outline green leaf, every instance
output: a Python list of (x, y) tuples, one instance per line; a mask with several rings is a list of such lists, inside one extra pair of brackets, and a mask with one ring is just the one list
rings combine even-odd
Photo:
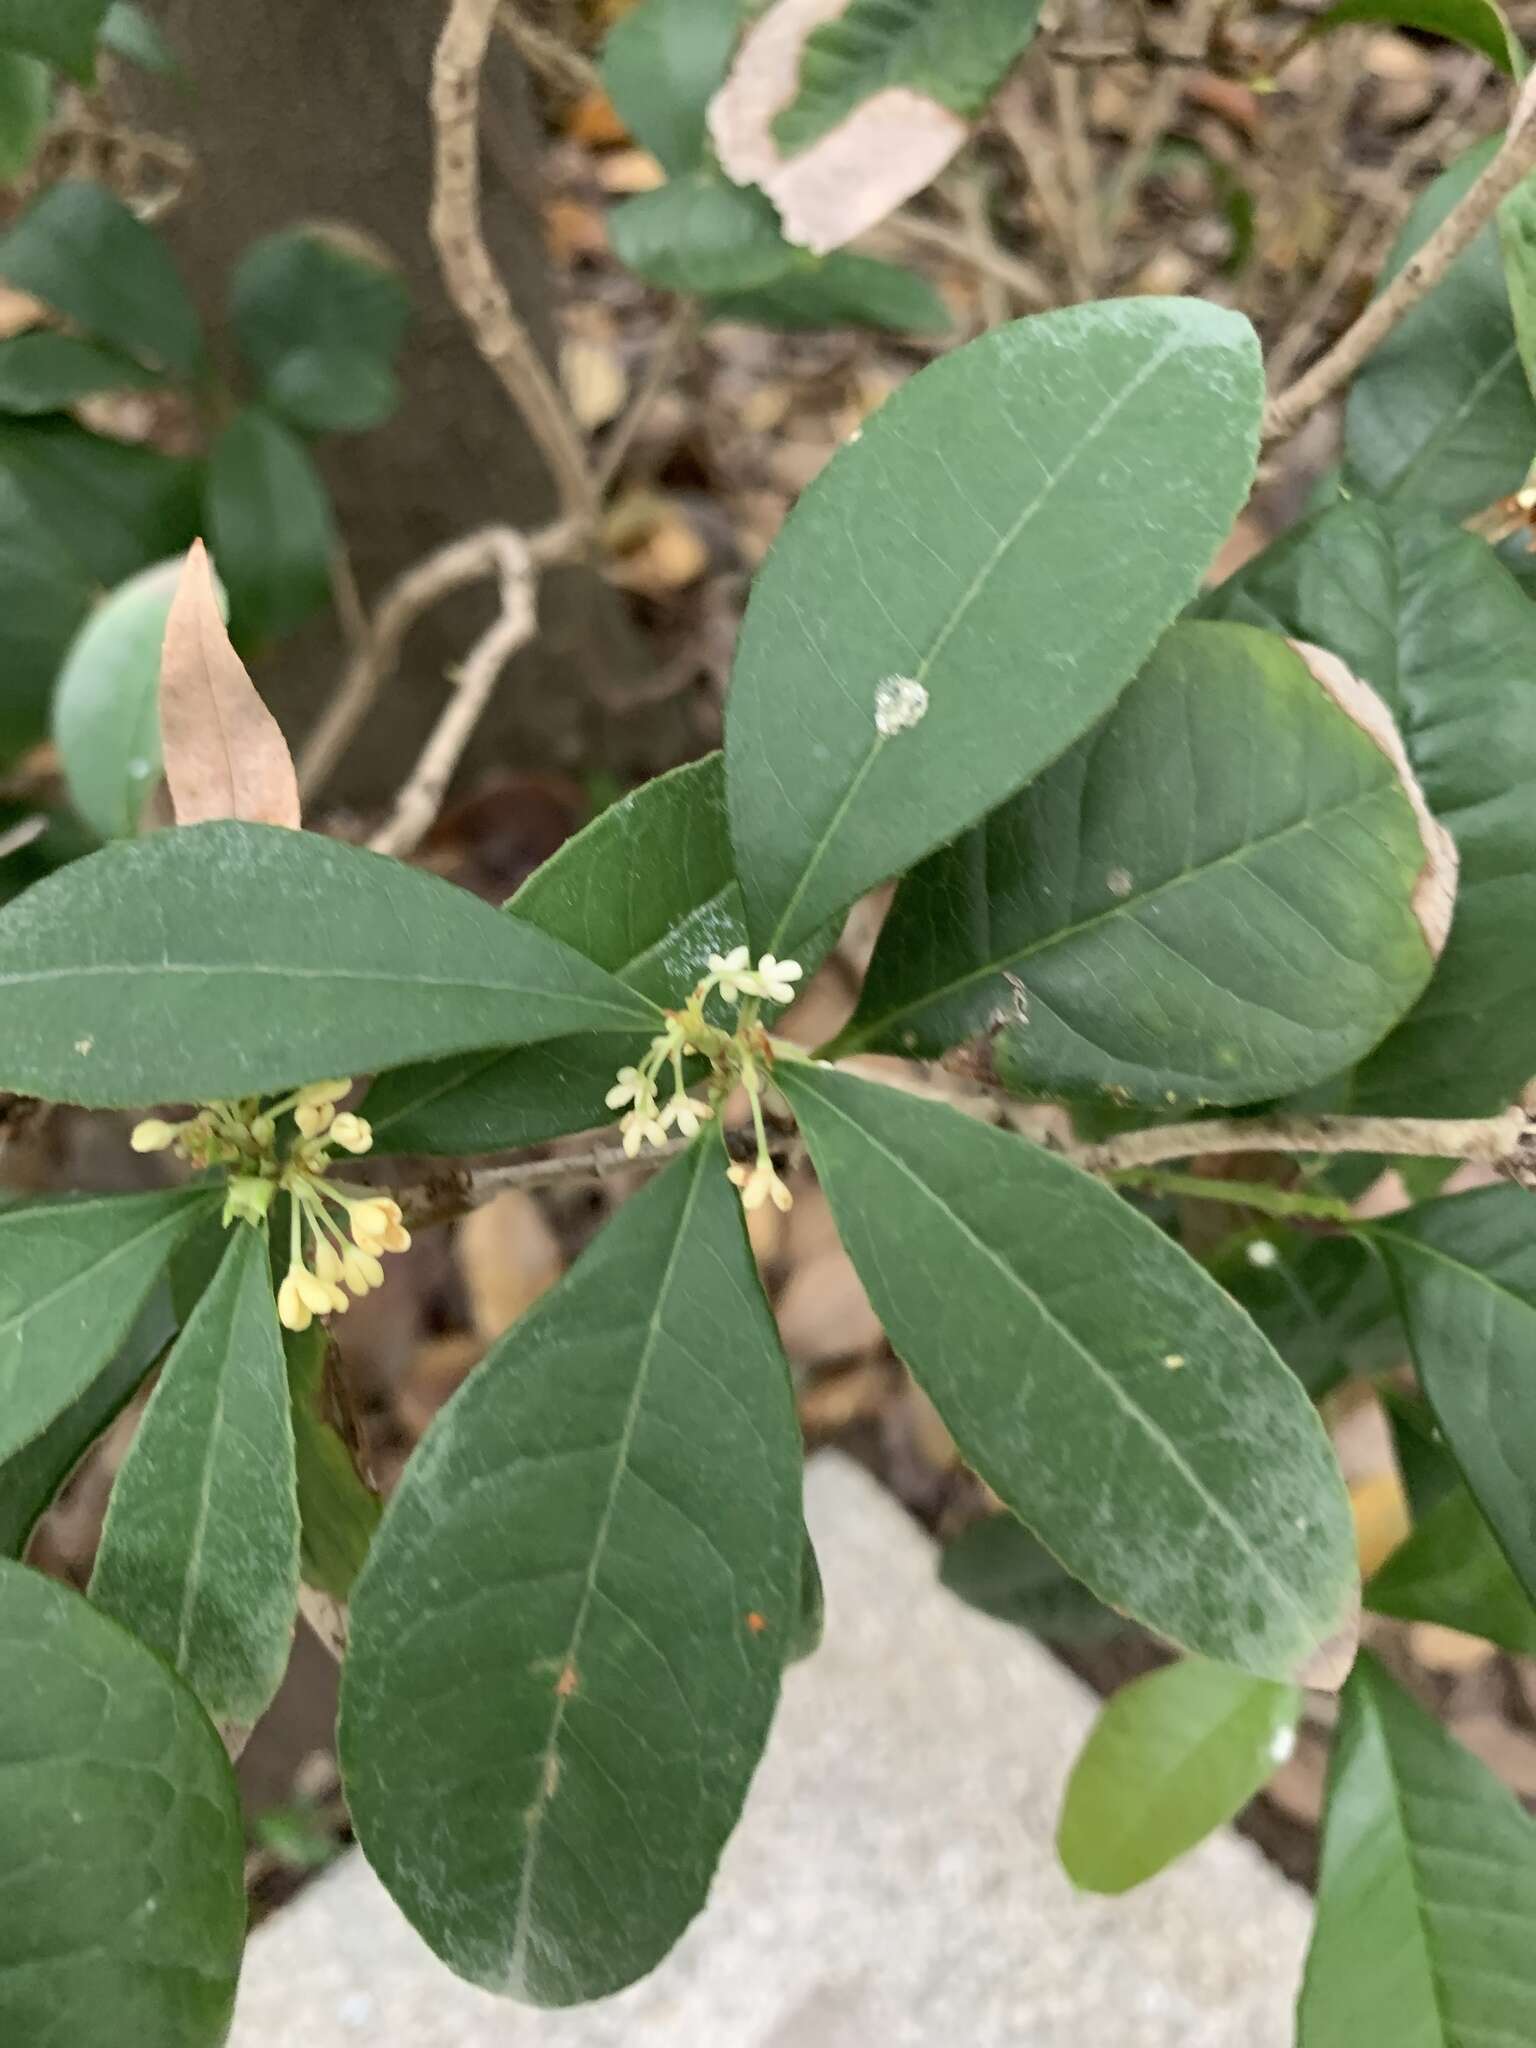
[(717, 295), (707, 303), (707, 316), (790, 330), (853, 325), (902, 332), (942, 332), (952, 326), (952, 316), (934, 288), (917, 272), (839, 249), (819, 258), (805, 258), (783, 277), (754, 290)]
[(1145, 1216), (1058, 1157), (951, 1109), (822, 1067), (781, 1062), (775, 1076), (799, 1120), (843, 1241), (895, 1348), (928, 1393), (970, 1464), (1098, 1598), (1179, 1645), (1268, 1677), (1337, 1684), (1352, 1655), (1356, 1621), (1354, 1544), (1347, 1498), (1325, 1434), (1300, 1385), (1224, 1292)]
[(386, 251), (358, 233), (327, 225), (309, 225), (284, 231), (254, 243), (242, 257), (231, 279), (230, 308), (235, 335), (265, 403), (301, 432), (360, 431), (382, 425), (396, 410), (400, 397), (395, 365), (410, 317), (410, 295)]
[(163, 240), (102, 185), (72, 180), (49, 186), (0, 240), (0, 277), (66, 315), (93, 337), (145, 362), (184, 377), (193, 376), (202, 358), (202, 341), (197, 315)]
[(1103, 1605), (1011, 1514), (993, 1514), (973, 1524), (942, 1549), (939, 1570), (940, 1582), (964, 1601), (988, 1615), (1048, 1639), (1069, 1643), (1104, 1641), (1126, 1632), (1125, 1620)]
[[(746, 939), (744, 914), (729, 845), (721, 759), (717, 753), (647, 783), (608, 808), (542, 865), (506, 906), (509, 915), (561, 941), (656, 1004), (679, 1004), (705, 973), (710, 952), (726, 953)], [(629, 1035), (568, 1039), (506, 1053), (497, 1049), (383, 1075), (365, 1103), (377, 1150), (452, 1154), (521, 1147), (611, 1120), (603, 1099), (619, 1066), (632, 1060), (636, 1039)]]
[(775, 117), (771, 132), (786, 154), (795, 154), (826, 135), (875, 94), (897, 88), (913, 90), (967, 119), (979, 113), (1014, 62), (1033, 38), (1041, 10), (1041, 0), (850, 0), (841, 13), (812, 30), (800, 54), (798, 93)]
[(216, 440), (208, 463), (207, 516), (212, 550), (229, 594), (231, 635), (245, 646), (290, 633), (328, 602), (336, 537), (329, 493), (307, 449), (290, 429), (258, 407), (242, 411)]
[(627, 200), (609, 212), (609, 241), (620, 262), (645, 280), (674, 292), (707, 295), (748, 290), (769, 284), (796, 266), (798, 252), (781, 234), (778, 213), (758, 188), (734, 186), (712, 167), (672, 177), (665, 185)]
[(1056, 1843), (1070, 1879), (1083, 1890), (1118, 1895), (1150, 1879), (1243, 1809), (1292, 1751), (1303, 1701), (1298, 1687), (1263, 1680), (1203, 1659), (1185, 1659), (1122, 1686), (1102, 1710), (1069, 1778)]
[(1450, 1455), (1432, 1410), (1416, 1392), (1411, 1394), (1387, 1380), (1376, 1386), (1377, 1397), (1384, 1409), (1391, 1434), (1393, 1452), (1413, 1520), (1417, 1522), (1427, 1517), (1462, 1484), (1460, 1473)]
[(1383, 1372), (1402, 1359), (1404, 1340), (1387, 1271), (1371, 1245), (1354, 1236), (1321, 1236), (1304, 1229), (1268, 1223), (1259, 1235), (1248, 1234), (1209, 1263), (1212, 1274), (1252, 1318), (1315, 1401), (1348, 1376)]
[(628, 1202), (560, 1285), (493, 1352), (433, 1424), (396, 1490), (351, 1603), (351, 1642), (343, 1679), (341, 1749), (351, 1813), (369, 1859), (417, 1930), (461, 1976), (546, 2006), (604, 1996), (652, 1968), (700, 1909), (761, 1751), (797, 1625), (802, 1545), (799, 1442), (787, 1372), (717, 1141), (700, 1145)]
[(230, 1098), (482, 1045), (532, 1042), (584, 1030), (654, 1031), (656, 1008), (570, 949), (422, 871), (316, 835), (230, 821), (185, 827), (109, 847), (49, 877), (0, 912), (0, 996), (7, 1024), (0, 1048), (0, 1087), (95, 1107)]
[(1526, 68), (1524, 53), (1502, 9), (1490, 0), (1341, 0), (1307, 24), (1307, 40), (1356, 24), (1383, 24), (1438, 36), (1461, 43), (1487, 57), (1502, 72), (1517, 79), (1523, 76)]
[(139, 573), (110, 594), (83, 627), (66, 656), (54, 699), (53, 732), (73, 803), (100, 838), (130, 837), (138, 831), (146, 801), (159, 779), (162, 765), (159, 708), (160, 660), (167, 616), (185, 561), (179, 556)]
[(1523, 1587), (1536, 1596), (1536, 1388), (1530, 1368), (1536, 1340), (1536, 1210), (1528, 1191), (1508, 1183), (1423, 1204), (1371, 1229), (1398, 1291), (1416, 1372), (1447, 1443)]
[(1393, 710), (1429, 805), (1458, 842), (1460, 879), (1451, 936), (1427, 990), (1410, 1014), (1359, 1067), (1336, 1107), (1370, 1114), (1475, 1115), (1505, 1107), (1536, 1068), (1536, 609), (1482, 542), (1432, 514), (1354, 501), (1293, 529), (1201, 603), (1206, 612), (1268, 625), (1328, 648), (1373, 686)]
[(620, 118), (636, 140), (655, 155), (671, 177), (693, 170), (705, 161), (707, 153), (706, 111), (710, 100), (724, 81), (740, 25), (741, 10), (729, 0), (641, 0), (611, 30), (604, 43), (600, 70), (603, 84)]
[(143, 568), (185, 548), (196, 533), (201, 465), (193, 460), (169, 457), (147, 447), (123, 444), (86, 431), (69, 419), (54, 416), (35, 419), (0, 418), (0, 465), (33, 515), (99, 588), (111, 588)]
[(48, 729), (48, 709), (57, 669), (75, 633), (90, 611), (97, 586), (78, 560), (38, 520), (17, 483), (0, 469), (0, 692), (0, 765), (44, 738)]
[[(1529, 180), (1517, 187), (1499, 207), (1497, 224), (1504, 275), (1521, 362), (1528, 386), (1536, 393), (1536, 184)], [(1528, 544), (1528, 536), (1521, 535), (1521, 544)]]
[(196, 1693), (210, 1716), (223, 1726), (249, 1728), (261, 1717), (286, 1669), (297, 1610), (299, 1571), (299, 1514), (295, 1488), (295, 1454), (284, 1359), (265, 1234), (239, 1224), (216, 1274), (174, 1345), (114, 1484), (89, 1591), (93, 1603), (159, 1652)]
[(66, 1587), (13, 1563), (0, 1562), (0, 1654), (7, 1680), (0, 1692), (0, 1767), (7, 1791), (0, 1807), (0, 1868), (6, 1872), (6, 1905), (0, 1920), (0, 2037), (20, 2048), (219, 2048), (228, 2032), (245, 1929), (242, 1822), (233, 1774), (220, 1742), (191, 1694), (158, 1659)]
[(36, 58), (0, 47), (0, 183), (15, 182), (29, 166), (52, 113), (54, 98), (54, 75), (48, 66)]
[(791, 1623), (789, 1644), (786, 1653), (786, 1665), (801, 1661), (815, 1653), (822, 1643), (825, 1626), (825, 1599), (823, 1581), (814, 1545), (808, 1529), (803, 1529), (798, 1609)]
[(1527, 2041), (1536, 2009), (1536, 1958), (1527, 1935), (1536, 1911), (1536, 1831), (1512, 1794), (1391, 1681), (1373, 1657), (1364, 1655), (1344, 1691), (1329, 1776), (1316, 1919), (1298, 2010), (1298, 2048), (1357, 2048), (1362, 2041), (1397, 2042), (1417, 2048), (1461, 2048)]
[(0, 47), (27, 52), (70, 73), (79, 83), (89, 85), (93, 79), (98, 34), (109, 0), (0, 0)]
[(0, 1455), (7, 1455), (34, 1439), (84, 1391), (122, 1345), (170, 1253), (214, 1200), (206, 1188), (138, 1195), (98, 1197), (20, 1205), (0, 1210)]
[(176, 78), (183, 74), (180, 63), (158, 26), (132, 0), (111, 0), (98, 35), (99, 46), (153, 74)]
[(882, 931), (857, 1012), (838, 1044), (936, 1057), (969, 1038), (990, 1035), (997, 1068), (1011, 1086), (1047, 1095), (1101, 1093), (1156, 1106), (1253, 1102), (1317, 1082), (1366, 1054), (1423, 990), (1433, 962), (1412, 901), (1426, 855), (1411, 804), (1389, 756), (1323, 690), (1300, 657), (1277, 637), (1242, 627), (1177, 625), (1101, 724), (1026, 790), (904, 880)]
[(1241, 317), (1187, 300), (1143, 298), (1019, 320), (933, 362), (893, 395), (800, 499), (751, 593), (727, 709), (726, 764), (732, 831), (754, 938), (780, 955), (863, 891), (950, 839), (1031, 779), (1108, 708), (1193, 589), (1246, 493), (1253, 466), (1262, 389), (1255, 337)]
[(0, 1462), (0, 1556), (21, 1558), (37, 1524), (88, 1451), (126, 1405), (176, 1332), (168, 1286), (156, 1285), (112, 1361), (40, 1434)]
[(297, 1463), (297, 1481), (301, 1534), (301, 1574), (303, 1581), (345, 1602), (364, 1561), (380, 1519), (381, 1503), (359, 1476), (345, 1441), (325, 1416), (325, 1367), (330, 1338), (319, 1324), (302, 1334), (285, 1336)]
[(90, 394), (150, 387), (159, 381), (155, 373), (128, 358), (72, 336), (40, 330), (25, 333), (0, 341), (0, 411), (23, 415), (38, 415), (66, 409)]
[(1460, 1486), (1437, 1505), (1367, 1583), (1364, 1599), (1370, 1611), (1406, 1621), (1424, 1621), (1478, 1636), (1517, 1655), (1536, 1656), (1536, 1609), (1517, 1579), (1470, 1493)]
[[(1521, 365), (1495, 224), (1489, 225), (1428, 295), (1367, 359), (1353, 382), (1345, 414), (1345, 454), (1348, 477), (1370, 494), (1436, 509), (1449, 519), (1460, 520), (1520, 488), (1536, 448), (1536, 404)], [(1502, 138), (1494, 137), (1470, 150), (1424, 192), (1410, 213), (1382, 275), (1384, 284), (1402, 268), (1484, 169)]]

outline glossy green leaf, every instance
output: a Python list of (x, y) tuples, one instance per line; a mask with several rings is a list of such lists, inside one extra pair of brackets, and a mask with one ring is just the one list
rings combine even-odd
[(0, 182), (15, 182), (29, 166), (52, 113), (54, 98), (54, 75), (48, 66), (38, 59), (7, 48), (0, 48)]
[(1417, 1392), (1410, 1393), (1390, 1381), (1382, 1381), (1375, 1390), (1385, 1412), (1391, 1435), (1393, 1453), (1414, 1523), (1425, 1519), (1463, 1483), (1432, 1410)]
[(1370, 1611), (1406, 1621), (1426, 1621), (1483, 1638), (1517, 1655), (1536, 1656), (1536, 1609), (1520, 1584), (1469, 1491), (1459, 1487), (1432, 1509), (1366, 1585), (1364, 1599)]
[(706, 115), (707, 105), (724, 80), (740, 24), (741, 10), (729, 0), (642, 0), (618, 19), (604, 43), (600, 70), (604, 86), (621, 119), (636, 141), (656, 156), (671, 177), (694, 169), (705, 160), (707, 150)]
[(967, 119), (980, 111), (1035, 33), (1042, 0), (849, 0), (844, 9), (812, 30), (800, 54), (798, 91), (772, 122), (774, 138), (791, 155), (821, 139), (875, 94), (898, 88), (909, 89)]
[(1536, 2022), (1536, 1957), (1527, 1934), (1536, 1912), (1536, 1831), (1511, 1792), (1390, 1680), (1375, 1659), (1366, 1654), (1345, 1689), (1329, 1774), (1316, 1919), (1298, 2011), (1297, 2048), (1358, 2048), (1363, 2041), (1393, 2042), (1404, 2048), (1511, 2048), (1530, 2039)]
[(156, 1284), (114, 1358), (44, 1430), (0, 1462), (0, 1556), (21, 1558), (36, 1526), (85, 1455), (129, 1401), (176, 1332), (168, 1286)]
[(822, 1643), (825, 1626), (825, 1592), (818, 1559), (809, 1530), (802, 1530), (801, 1570), (798, 1607), (791, 1625), (789, 1644), (786, 1654), (786, 1663), (802, 1661), (815, 1653)]
[(257, 380), (262, 401), (301, 432), (358, 431), (382, 425), (398, 407), (400, 392), (394, 368), (411, 314), (408, 291), (386, 251), (360, 235), (334, 227), (313, 225), (289, 229), (259, 241), (246, 251), (231, 277), (230, 315), (240, 349)]
[(1373, 686), (1393, 710), (1428, 803), (1458, 843), (1460, 879), (1450, 940), (1426, 992), (1411, 1013), (1358, 1068), (1335, 1107), (1369, 1113), (1476, 1115), (1506, 1106), (1536, 1069), (1536, 609), (1482, 542), (1432, 514), (1354, 501), (1298, 526), (1202, 602), (1206, 612), (1268, 625), (1327, 647)]
[(192, 1695), (159, 1659), (66, 1587), (14, 1563), (0, 1562), (0, 1768), (6, 1788), (0, 1807), (0, 1854), (5, 1910), (0, 1915), (0, 2038), (21, 2048), (219, 2048), (228, 2032), (246, 1923), (242, 1877), (244, 1842), (237, 1791), (227, 1755)]
[(90, 1587), (92, 1602), (165, 1657), (221, 1725), (247, 1729), (259, 1719), (283, 1678), (297, 1612), (300, 1546), (294, 1446), (284, 1357), (264, 1233), (239, 1224), (214, 1278), (174, 1345), (114, 1483)]
[(863, 891), (955, 836), (1031, 779), (1108, 709), (1194, 586), (1248, 491), (1263, 387), (1253, 333), (1239, 316), (1188, 300), (1142, 299), (1078, 308), (1019, 321), (933, 362), (892, 396), (799, 500), (751, 593), (727, 708), (726, 765), (732, 832), (754, 939), (781, 955)]
[(988, 1615), (1051, 1640), (1072, 1643), (1103, 1641), (1125, 1632), (1128, 1624), (1078, 1582), (1018, 1519), (1008, 1514), (995, 1514), (973, 1524), (941, 1550), (939, 1575), (942, 1583), (958, 1597)]
[(63, 417), (20, 419), (0, 416), (0, 470), (13, 484), (32, 515), (99, 588), (110, 589), (139, 570), (186, 548), (197, 530), (201, 464), (165, 455), (151, 448), (120, 443), (89, 432)]
[(772, 283), (750, 291), (717, 295), (706, 304), (708, 316), (791, 330), (853, 325), (902, 332), (942, 332), (952, 325), (952, 316), (933, 286), (917, 272), (844, 250), (837, 250), (819, 258), (802, 258), (798, 266)]
[(61, 661), (75, 633), (90, 611), (97, 586), (78, 558), (39, 521), (17, 483), (0, 468), (0, 765), (47, 735), (52, 688)]
[(1248, 1235), (1209, 1262), (1213, 1276), (1247, 1312), (1314, 1399), (1319, 1399), (1347, 1376), (1381, 1372), (1402, 1360), (1406, 1347), (1387, 1270), (1370, 1244), (1350, 1235), (1319, 1236), (1314, 1231), (1271, 1222), (1258, 1234)]
[(1121, 1687), (1102, 1710), (1071, 1772), (1058, 1831), (1057, 1848), (1068, 1876), (1084, 1891), (1121, 1894), (1157, 1874), (1244, 1808), (1292, 1751), (1304, 1698), (1296, 1686), (1251, 1677), (1228, 1666), (1192, 1657), (1163, 1668)]
[(329, 493), (304, 443), (280, 421), (255, 406), (242, 411), (216, 440), (208, 463), (207, 516), (212, 548), (229, 595), (231, 633), (242, 646), (290, 633), (328, 602), (336, 537)]
[(1523, 1586), (1536, 1597), (1536, 1381), (1531, 1370), (1536, 1341), (1536, 1203), (1525, 1189), (1507, 1183), (1423, 1204), (1371, 1229), (1398, 1291), (1418, 1379), (1455, 1459)]
[(0, 1087), (96, 1107), (228, 1098), (472, 1047), (532, 1042), (583, 1030), (652, 1031), (655, 1007), (570, 949), (426, 873), (319, 836), (254, 824), (222, 822), (185, 827), (107, 848), (45, 880), (0, 912), (0, 998), (7, 1024), (0, 1046)]
[(75, 337), (39, 330), (0, 341), (0, 411), (27, 416), (59, 411), (92, 394), (153, 386), (158, 380), (156, 374), (125, 357)]
[(756, 187), (737, 187), (711, 167), (673, 177), (665, 185), (627, 200), (608, 214), (608, 233), (613, 252), (625, 266), (647, 281), (672, 291), (706, 295), (754, 289), (772, 282), (794, 267), (799, 252), (783, 238), (774, 205)]
[(0, 47), (23, 51), (64, 69), (83, 85), (92, 83), (98, 33), (108, 7), (108, 0), (0, 0)]
[(53, 709), (53, 733), (73, 804), (102, 839), (131, 836), (138, 830), (146, 802), (161, 774), (159, 675), (166, 620), (185, 558), (178, 556), (128, 579), (99, 606), (70, 647), (58, 680)]
[[(1528, 386), (1536, 393), (1536, 182), (1528, 181), (1517, 187), (1499, 208), (1497, 223), (1501, 256), (1518, 350)], [(1528, 544), (1528, 535), (1520, 535), (1521, 544)]]
[(1426, 856), (1410, 801), (1386, 752), (1333, 702), (1292, 648), (1257, 630), (1197, 623), (1175, 626), (1105, 720), (1031, 786), (903, 881), (881, 935), (856, 1014), (839, 1045), (936, 1056), (969, 1038), (990, 1035), (994, 1060), (1009, 1085), (1040, 1094), (1099, 1094), (1158, 1106), (1259, 1101), (1319, 1081), (1367, 1053), (1423, 989), (1433, 964), (1412, 900)]
[(0, 1210), (0, 1454), (7, 1455), (34, 1439), (84, 1391), (122, 1345), (172, 1250), (214, 1199), (207, 1190), (196, 1189), (127, 1196), (107, 1196), (19, 1205)]
[(1223, 1291), (1144, 1215), (1058, 1157), (952, 1110), (831, 1069), (781, 1062), (776, 1077), (797, 1115), (845, 1245), (895, 1348), (929, 1395), (969, 1463), (1098, 1598), (1179, 1645), (1262, 1676), (1336, 1685), (1352, 1656), (1356, 1623), (1354, 1544), (1347, 1498), (1325, 1434), (1301, 1386)]
[(308, 1332), (285, 1336), (297, 1466), (297, 1483), (301, 1533), (301, 1575), (304, 1582), (344, 1601), (349, 1596), (379, 1522), (382, 1504), (359, 1475), (347, 1445), (325, 1412), (325, 1365), (330, 1339), (322, 1326), (316, 1323)]
[[(1536, 450), (1536, 404), (1522, 368), (1501, 261), (1497, 227), (1491, 223), (1428, 295), (1366, 360), (1352, 385), (1345, 415), (1345, 455), (1348, 478), (1371, 494), (1435, 509), (1454, 521), (1464, 518), (1520, 487)], [(1383, 283), (1396, 274), (1445, 217), (1486, 165), (1501, 139), (1495, 137), (1467, 152), (1424, 192), (1409, 215), (1383, 274)]]
[(162, 237), (142, 222), (103, 185), (73, 179), (49, 186), (0, 240), (0, 278), (67, 315), (89, 335), (147, 363), (187, 377), (197, 369), (203, 347), (197, 316)]
[(1379, 24), (1439, 36), (1476, 50), (1507, 75), (1521, 78), (1526, 68), (1523, 52), (1502, 9), (1491, 0), (1339, 0), (1308, 24), (1309, 39), (1357, 24)]
[[(710, 952), (726, 953), (747, 937), (726, 824), (721, 758), (717, 753), (651, 781), (609, 807), (542, 865), (507, 904), (508, 914), (559, 940), (659, 1005), (679, 1003), (705, 973)], [(632, 1030), (626, 1035), (561, 1040), (508, 1052), (497, 1050), (385, 1074), (372, 1088), (366, 1106), (378, 1150), (450, 1154), (524, 1146), (610, 1120), (604, 1099), (619, 1066), (631, 1061), (637, 1044)]]
[(673, 1165), (624, 1206), (563, 1283), (504, 1339), (433, 1424), (396, 1490), (351, 1603), (351, 1643), (343, 1680), (341, 1746), (350, 1810), (369, 1859), (417, 1930), (458, 1973), (495, 1990), (553, 2006), (607, 1994), (653, 1967), (699, 1910), (763, 1745), (796, 1625), (802, 1550), (799, 1442), (788, 1377), (717, 1141)]
[(131, 0), (111, 0), (99, 32), (98, 41), (101, 48), (157, 76), (180, 77), (182, 66), (158, 26)]

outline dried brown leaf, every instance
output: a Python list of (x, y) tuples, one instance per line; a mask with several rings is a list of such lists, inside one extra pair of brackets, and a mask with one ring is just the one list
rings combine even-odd
[(177, 825), (230, 818), (295, 828), (301, 824), (295, 768), (279, 726), (260, 698), (225, 629), (206, 549), (196, 540), (189, 551), (167, 621), (161, 665), (160, 716), (165, 771)]

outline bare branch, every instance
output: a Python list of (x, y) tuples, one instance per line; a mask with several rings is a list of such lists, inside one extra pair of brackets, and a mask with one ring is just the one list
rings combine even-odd
[(692, 300), (684, 298), (656, 342), (640, 386), (604, 448), (594, 483), (599, 497), (605, 497), (617, 477), (643, 423), (698, 327), (698, 309)]
[(527, 66), (543, 82), (558, 91), (578, 96), (604, 93), (601, 77), (589, 58), (556, 33), (525, 15), (515, 0), (501, 0), (495, 15), (495, 26), (510, 39)]
[(434, 58), (430, 103), (434, 130), (434, 188), (429, 226), (447, 290), (465, 321), (477, 349), (520, 410), (547, 461), (567, 516), (590, 526), (595, 512), (596, 494), (582, 438), (565, 399), (514, 307), (485, 245), (480, 208), (479, 120), (481, 72), (500, 0), (452, 0)]
[(1104, 1176), (1186, 1157), (1235, 1153), (1360, 1154), (1464, 1160), (1519, 1174), (1536, 1164), (1536, 1122), (1517, 1106), (1494, 1117), (1479, 1119), (1376, 1118), (1335, 1115), (1219, 1118), (1136, 1131), (1097, 1144), (1069, 1149), (1066, 1156), (1087, 1171)]

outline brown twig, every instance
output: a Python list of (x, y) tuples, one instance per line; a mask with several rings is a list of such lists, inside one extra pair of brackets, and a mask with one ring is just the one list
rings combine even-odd
[(483, 237), (480, 201), (479, 128), (481, 72), (500, 0), (452, 0), (434, 57), (430, 102), (434, 134), (434, 178), (430, 230), (447, 291), (465, 321), (477, 349), (522, 414), (547, 461), (566, 516), (589, 528), (595, 515), (597, 498), (583, 440), (560, 388), (544, 362), (492, 262)]
[(551, 30), (523, 15), (515, 0), (500, 0), (495, 17), (495, 27), (509, 38), (530, 71), (544, 83), (561, 92), (579, 96), (601, 94), (604, 88), (596, 66), (580, 51)]
[(698, 309), (692, 300), (684, 299), (657, 340), (641, 384), (605, 446), (596, 470), (595, 487), (599, 498), (605, 497), (616, 479), (642, 425), (675, 368), (679, 358), (698, 329)]
[(995, 127), (1015, 153), (1038, 206), (1042, 222), (1059, 251), (1070, 294), (1079, 301), (1092, 296), (1092, 280), (1083, 259), (1072, 200), (1059, 174), (1054, 138), (1045, 133), (1037, 119), (1026, 79), (1021, 73), (995, 100), (992, 112)]
[[(1125, 212), (1139, 191), (1153, 159), (1180, 110), (1186, 82), (1177, 68), (1156, 71), (1140, 106), (1122, 158), (1107, 187), (1102, 204), (1102, 232), (1111, 245)], [(1187, 19), (1181, 26), (1194, 45), (1208, 42), (1220, 9), (1220, 0), (1191, 0)]]
[(1518, 1106), (1491, 1118), (1457, 1119), (1362, 1117), (1336, 1115), (1218, 1118), (1131, 1132), (1101, 1143), (1069, 1149), (1066, 1155), (1086, 1171), (1103, 1175), (1186, 1157), (1225, 1153), (1354, 1154), (1463, 1160), (1516, 1172), (1528, 1171), (1536, 1159), (1536, 1122)]
[(1536, 124), (1528, 88), (1523, 91), (1503, 146), (1438, 228), (1331, 348), (1289, 387), (1271, 398), (1264, 416), (1264, 440), (1271, 443), (1288, 435), (1351, 377), (1406, 316), (1440, 283), (1449, 269), (1495, 215), (1501, 202), (1536, 166)]
[(1028, 260), (1001, 248), (991, 236), (959, 242), (953, 229), (906, 208), (889, 217), (871, 239), (901, 242), (956, 258), (1007, 287), (1026, 308), (1042, 309), (1054, 304), (1057, 296), (1040, 270)]

